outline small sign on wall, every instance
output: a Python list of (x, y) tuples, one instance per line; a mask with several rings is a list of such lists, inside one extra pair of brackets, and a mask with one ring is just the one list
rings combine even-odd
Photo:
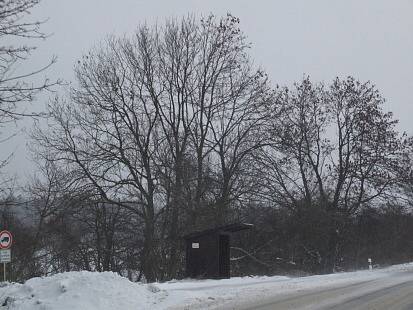
[(199, 249), (199, 243), (192, 243), (192, 248), (195, 249)]

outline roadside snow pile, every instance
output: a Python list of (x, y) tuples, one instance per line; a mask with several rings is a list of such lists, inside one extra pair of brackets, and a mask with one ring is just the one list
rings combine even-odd
[[(133, 283), (128, 280), (110, 272), (100, 273), (84, 272), (70, 272), (59, 274), (49, 277), (29, 279), (25, 284), (11, 284), (4, 287), (0, 288), (0, 309), (10, 309), (33, 310), (37, 309), (46, 310), (65, 310), (82, 309), (86, 310), (149, 309), (157, 309), (156, 304), (161, 302), (168, 294), (159, 290), (155, 293), (151, 291), (147, 285), (137, 283)], [(159, 309), (164, 309), (164, 307), (159, 307)]]
[(188, 309), (194, 307), (201, 307), (212, 305), (232, 299), (234, 289), (238, 286), (245, 286), (272, 281), (289, 279), (285, 277), (259, 277), (237, 278), (222, 280), (194, 280), (172, 281), (163, 284), (157, 283), (146, 284), (129, 282), (129, 280), (111, 272), (102, 273), (82, 271), (80, 272), (67, 272), (48, 277), (32, 278), (23, 284), (13, 283), (0, 287), (0, 309), (17, 310), (74, 310), (129, 310)]
[(172, 309), (176, 310), (193, 309), (220, 309), (225, 305), (241, 305), (248, 301), (257, 300), (271, 296), (289, 294), (304, 290), (331, 288), (337, 286), (388, 277), (388, 275), (407, 271), (413, 271), (413, 264), (409, 263), (371, 271), (363, 271), (295, 278), (277, 276), (271, 277), (248, 277), (219, 280), (184, 280), (150, 284), (134, 283), (111, 272), (100, 273), (88, 272), (69, 272), (47, 277), (30, 279), (24, 284), (10, 284), (0, 287), (0, 309), (18, 310), (148, 310)]

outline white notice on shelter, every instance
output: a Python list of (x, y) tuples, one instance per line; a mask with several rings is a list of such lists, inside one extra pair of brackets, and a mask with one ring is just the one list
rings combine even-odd
[(10, 263), (11, 261), (11, 250), (9, 249), (1, 249), (0, 252), (0, 263)]
[(192, 243), (192, 248), (197, 249), (199, 248), (199, 243)]

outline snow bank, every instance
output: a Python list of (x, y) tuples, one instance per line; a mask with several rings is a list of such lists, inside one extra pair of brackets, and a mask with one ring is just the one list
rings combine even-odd
[(413, 263), (394, 266), (379, 270), (354, 272), (296, 278), (280, 277), (248, 277), (219, 280), (187, 280), (148, 284), (134, 283), (113, 273), (73, 272), (69, 272), (47, 277), (30, 279), (24, 284), (10, 284), (0, 287), (0, 309), (18, 310), (121, 310), (196, 309), (219, 309), (224, 305), (244, 302), (281, 294), (288, 294), (307, 289), (322, 288), (355, 283), (385, 277), (392, 273), (413, 270)]
[(4, 306), (8, 309), (31, 310), (39, 309), (44, 310), (66, 310), (81, 309), (90, 310), (145, 309), (157, 309), (154, 305), (161, 302), (166, 297), (167, 293), (159, 291), (155, 293), (150, 290), (150, 286), (132, 282), (113, 273), (108, 272), (102, 273), (84, 272), (71, 272), (59, 274), (49, 277), (29, 279), (25, 284), (11, 284), (0, 289), (0, 305)]

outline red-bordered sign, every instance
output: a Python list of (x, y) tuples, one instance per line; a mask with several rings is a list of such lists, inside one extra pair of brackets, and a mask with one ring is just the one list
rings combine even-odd
[(0, 232), (0, 249), (7, 249), (11, 247), (13, 240), (12, 234), (8, 231), (6, 230), (4, 230)]

